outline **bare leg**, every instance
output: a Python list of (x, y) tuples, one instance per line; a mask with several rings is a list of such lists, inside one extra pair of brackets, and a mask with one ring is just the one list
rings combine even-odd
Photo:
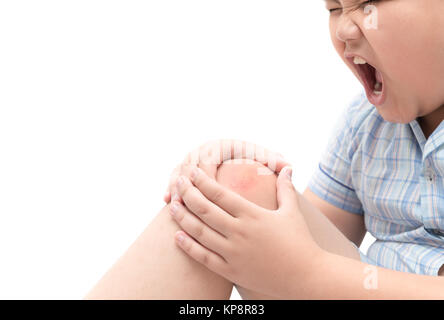
[[(165, 206), (129, 249), (111, 268), (85, 298), (90, 299), (229, 299), (232, 289), (232, 283), (208, 270), (190, 258), (179, 249), (174, 242), (174, 234), (179, 228), (169, 215), (167, 206)], [(276, 178), (275, 174), (267, 175), (257, 175), (257, 168), (263, 166), (259, 163), (247, 164), (235, 164), (227, 162), (220, 166), (217, 175), (217, 179), (220, 183), (237, 192), (251, 201), (266, 208), (277, 209), (276, 190)], [(320, 246), (329, 251), (352, 258), (359, 259), (359, 255), (348, 239), (317, 209), (307, 201), (303, 203), (306, 212), (305, 217), (313, 236)], [(273, 299), (267, 296), (238, 287), (238, 291), (244, 299)]]
[(85, 298), (90, 299), (229, 299), (232, 289), (232, 283), (207, 269), (187, 256), (174, 242), (174, 234), (179, 228), (169, 215), (167, 205), (159, 213), (127, 251), (112, 267)]
[[(247, 199), (259, 205), (272, 210), (277, 209), (276, 186), (276, 181), (277, 177), (273, 174), (263, 176), (257, 175), (257, 168), (263, 166), (259, 163), (251, 164), (234, 164), (233, 161), (227, 161), (218, 168), (217, 177), (218, 182), (243, 196)], [(330, 220), (326, 217), (306, 199), (302, 197), (302, 204), (304, 213), (304, 217), (313, 237), (320, 247), (328, 251), (333, 253), (359, 260), (360, 258), (358, 251), (351, 243), (334, 225)], [(236, 286), (237, 290), (243, 299), (274, 299), (274, 298)]]

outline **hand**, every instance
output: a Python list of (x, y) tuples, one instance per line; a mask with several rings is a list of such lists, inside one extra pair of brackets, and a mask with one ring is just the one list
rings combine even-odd
[(220, 185), (195, 166), (187, 169), (178, 181), (178, 192), (184, 203), (173, 201), (170, 207), (172, 215), (183, 230), (176, 233), (177, 244), (192, 258), (201, 263), (214, 272), (243, 287), (261, 293), (281, 298), (292, 296), (294, 287), (300, 286), (301, 291), (309, 289), (309, 282), (322, 251), (313, 239), (300, 211), (299, 202), (300, 195), (295, 189), (291, 181), (291, 168), (282, 169), (277, 179), (277, 198), (279, 206), (277, 210), (267, 210), (245, 199), (236, 193)]
[[(164, 202), (169, 203), (173, 195), (177, 194), (176, 184), (178, 177), (184, 173), (186, 168), (190, 165), (196, 165), (206, 173), (211, 178), (215, 180), (218, 167), (226, 160), (237, 159), (253, 160), (261, 163), (268, 167), (272, 171), (268, 170), (264, 171), (264, 174), (268, 174), (271, 172), (279, 173), (282, 168), (289, 165), (280, 154), (271, 151), (249, 142), (234, 140), (215, 140), (206, 143), (188, 154), (185, 158), (182, 163), (177, 166), (172, 172), (167, 190), (164, 196)], [(182, 202), (177, 196), (174, 200)]]

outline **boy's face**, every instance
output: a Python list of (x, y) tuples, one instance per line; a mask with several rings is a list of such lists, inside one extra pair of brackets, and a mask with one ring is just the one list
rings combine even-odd
[[(374, 1), (352, 0), (326, 0), (326, 9), (338, 9), (330, 13), (330, 27), (331, 37), (336, 50), (347, 65), (366, 88), (367, 96), (384, 119), (391, 122), (408, 123), (419, 117), (425, 117), (435, 111), (434, 117), (444, 109), (444, 0), (384, 0)], [(352, 58), (343, 57), (349, 53), (357, 55), (365, 60), (378, 71), (365, 65), (355, 65)], [(382, 90), (369, 89), (377, 82), (383, 83)], [(364, 76), (357, 69), (370, 73), (370, 80), (363, 80)], [(379, 95), (372, 91), (383, 91)], [(376, 76), (379, 70), (380, 75)]]

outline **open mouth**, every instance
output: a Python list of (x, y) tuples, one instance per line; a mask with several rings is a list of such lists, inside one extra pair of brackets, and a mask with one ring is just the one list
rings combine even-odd
[(347, 58), (353, 66), (354, 65), (363, 84), (365, 88), (367, 99), (374, 105), (380, 105), (384, 103), (386, 95), (386, 88), (382, 74), (374, 67), (358, 56), (356, 56)]

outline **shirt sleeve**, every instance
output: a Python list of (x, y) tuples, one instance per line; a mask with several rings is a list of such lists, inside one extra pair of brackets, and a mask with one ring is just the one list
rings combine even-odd
[(352, 213), (363, 215), (364, 213), (362, 205), (353, 187), (351, 161), (358, 142), (354, 139), (357, 129), (364, 118), (362, 105), (367, 102), (366, 95), (362, 93), (354, 98), (351, 104), (347, 107), (339, 118), (335, 126), (331, 137), (316, 169), (308, 184), (308, 188), (320, 198), (339, 208)]

